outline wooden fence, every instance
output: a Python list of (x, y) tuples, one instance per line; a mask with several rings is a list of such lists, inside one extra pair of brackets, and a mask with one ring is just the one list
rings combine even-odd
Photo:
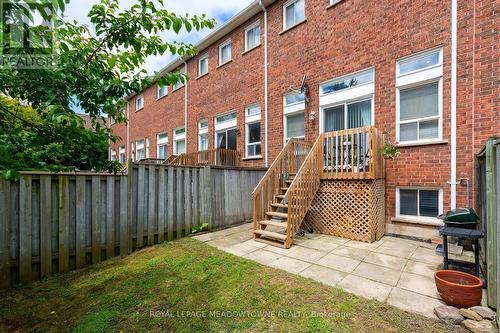
[(263, 174), (265, 170), (212, 167), (193, 167), (135, 164), (130, 166), (128, 175), (115, 175), (88, 173), (73, 174), (23, 173), (19, 181), (13, 182), (0, 180), (0, 287), (6, 287), (18, 283), (25, 283), (60, 272), (64, 272), (90, 265), (115, 256), (124, 256), (141, 247), (179, 238), (190, 233), (192, 227), (207, 222), (210, 229), (226, 226), (251, 219), (251, 192)]

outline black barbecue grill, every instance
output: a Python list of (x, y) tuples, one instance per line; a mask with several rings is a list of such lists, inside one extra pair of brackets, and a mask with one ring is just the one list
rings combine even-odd
[(479, 219), (479, 217), (473, 208), (461, 208), (457, 209), (451, 210), (439, 216), (438, 218), (442, 219), (447, 227), (452, 227), (470, 229), (476, 229)]

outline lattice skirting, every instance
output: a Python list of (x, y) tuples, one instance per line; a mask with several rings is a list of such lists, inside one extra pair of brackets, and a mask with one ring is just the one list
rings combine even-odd
[(331, 180), (323, 181), (313, 201), (304, 221), (314, 232), (368, 242), (373, 242), (380, 239), (384, 235), (385, 223), (385, 188), (384, 179), (378, 180)]

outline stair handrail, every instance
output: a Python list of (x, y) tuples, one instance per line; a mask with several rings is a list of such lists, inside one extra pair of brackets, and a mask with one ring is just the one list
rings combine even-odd
[(279, 189), (284, 186), (283, 174), (288, 174), (292, 172), (297, 172), (298, 167), (301, 167), (296, 164), (301, 162), (302, 158), (301, 156), (294, 156), (295, 148), (304, 149), (303, 156), (307, 156), (312, 146), (311, 144), (302, 140), (294, 139), (290, 139), (280, 152), (252, 192), (253, 222), (253, 228), (256, 229), (258, 221), (265, 219), (266, 212), (269, 211), (270, 207), (275, 195), (279, 193)]
[[(288, 189), (284, 195), (288, 203), (287, 234), (285, 248), (289, 248), (297, 231), (306, 215), (309, 208), (320, 186), (321, 182), (320, 174), (323, 157), (323, 144), (324, 134), (322, 133), (317, 138), (304, 161), (298, 171)], [(297, 196), (299, 191), (302, 197)]]

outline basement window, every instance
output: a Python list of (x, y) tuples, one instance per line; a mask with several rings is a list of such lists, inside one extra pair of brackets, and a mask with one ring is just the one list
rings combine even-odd
[(420, 188), (397, 188), (396, 193), (396, 211), (398, 217), (414, 217), (435, 219), (438, 215), (442, 213), (442, 189)]

